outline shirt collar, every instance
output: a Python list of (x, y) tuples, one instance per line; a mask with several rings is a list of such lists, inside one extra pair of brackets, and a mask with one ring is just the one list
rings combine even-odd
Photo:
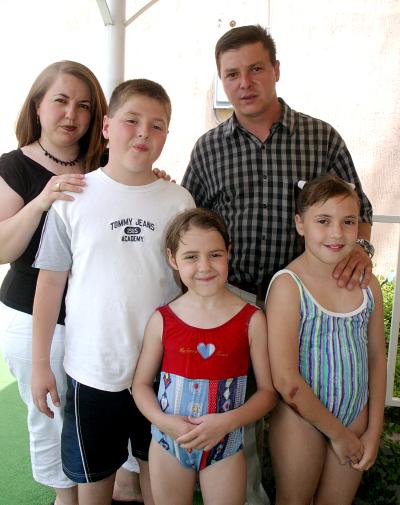
[(231, 116), (223, 123), (223, 132), (226, 137), (228, 137), (232, 135), (236, 129), (236, 128), (240, 127), (240, 126), (237, 120), (234, 111)]
[(280, 123), (289, 130), (291, 136), (292, 135), (293, 135), (295, 131), (296, 125), (296, 112), (287, 105), (285, 101), (281, 98), (279, 98), (279, 101), (281, 105), (281, 116), (278, 122), (279, 123)]
[[(296, 112), (287, 105), (285, 101), (281, 98), (278, 99), (281, 105), (281, 116), (279, 120), (275, 124), (281, 124), (289, 130), (290, 136), (294, 134), (296, 126)], [(234, 111), (230, 118), (227, 119), (223, 124), (223, 129), (224, 135), (228, 137), (232, 135), (237, 128), (245, 130), (239, 123), (236, 117)]]

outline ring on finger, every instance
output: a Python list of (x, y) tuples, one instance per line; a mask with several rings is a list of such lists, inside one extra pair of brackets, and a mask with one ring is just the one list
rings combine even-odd
[(59, 192), (63, 191), (61, 189), (61, 182), (57, 182), (55, 185), (55, 191)]

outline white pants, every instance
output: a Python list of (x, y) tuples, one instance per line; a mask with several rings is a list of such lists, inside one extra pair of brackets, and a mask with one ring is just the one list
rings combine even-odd
[(54, 407), (48, 394), (48, 403), (50, 408), (54, 413), (54, 419), (49, 418), (38, 410), (33, 403), (31, 391), (32, 356), (32, 316), (0, 304), (0, 333), (4, 358), (12, 374), (17, 380), (20, 395), (27, 407), (28, 411), (27, 423), (29, 432), (30, 448), (32, 471), (34, 479), (44, 485), (57, 488), (70, 488), (76, 484), (68, 479), (62, 470), (61, 457), (61, 434), (63, 419), (63, 412), (67, 387), (65, 374), (63, 366), (64, 350), (64, 329), (63, 325), (57, 325), (54, 333), (51, 351), (51, 367), (56, 379), (57, 388), (61, 403), (60, 407)]
[(129, 440), (128, 447), (128, 458), (127, 460), (122, 466), (124, 469), (131, 472), (140, 473), (140, 470), (139, 465), (135, 457), (132, 456), (131, 449), (131, 444)]

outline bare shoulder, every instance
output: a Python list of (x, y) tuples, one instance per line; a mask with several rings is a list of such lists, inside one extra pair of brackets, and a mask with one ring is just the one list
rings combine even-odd
[(290, 296), (288, 297), (298, 298), (299, 289), (292, 275), (288, 272), (283, 272), (273, 280), (270, 286), (269, 293), (267, 299), (267, 303), (272, 298), (280, 298)]
[(381, 302), (383, 298), (382, 296), (382, 292), (381, 287), (379, 281), (376, 276), (372, 274), (369, 285), (375, 301), (377, 303)]
[(251, 316), (249, 322), (249, 326), (250, 330), (257, 328), (266, 327), (266, 318), (264, 313), (261, 309), (257, 309)]
[(266, 345), (267, 339), (267, 323), (265, 313), (260, 309), (254, 311), (250, 318), (248, 328), (248, 337), (251, 348), (255, 345)]
[(156, 310), (150, 317), (147, 323), (146, 328), (146, 332), (150, 332), (154, 333), (160, 331), (162, 332), (163, 326), (163, 319), (161, 314), (160, 311)]

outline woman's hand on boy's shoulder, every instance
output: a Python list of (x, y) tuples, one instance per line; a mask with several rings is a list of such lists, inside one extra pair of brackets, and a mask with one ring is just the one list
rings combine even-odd
[(54, 175), (47, 183), (42, 191), (34, 200), (35, 203), (42, 212), (47, 211), (56, 200), (73, 201), (74, 199), (72, 196), (64, 193), (65, 191), (75, 193), (79, 193), (83, 191), (86, 184), (84, 174), (64, 174), (62, 175)]

